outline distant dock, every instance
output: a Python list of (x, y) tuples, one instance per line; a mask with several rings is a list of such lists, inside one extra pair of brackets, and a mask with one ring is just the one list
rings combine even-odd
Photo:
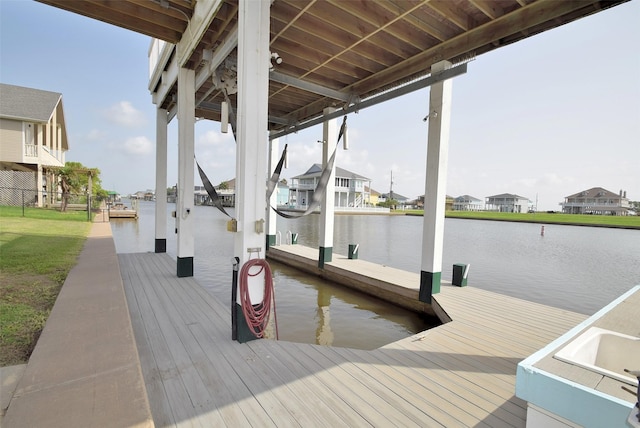
[(137, 219), (138, 215), (137, 211), (133, 210), (125, 209), (112, 209), (110, 210), (109, 211), (109, 218), (124, 218)]
[(108, 209), (109, 218), (119, 218), (138, 219), (138, 213), (137, 209), (130, 209), (122, 204), (116, 204)]

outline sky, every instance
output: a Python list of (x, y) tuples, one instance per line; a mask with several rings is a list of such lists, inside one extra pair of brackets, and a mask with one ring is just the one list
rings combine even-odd
[[(480, 199), (505, 192), (529, 198), (541, 210), (558, 210), (565, 197), (593, 187), (601, 187), (616, 193), (625, 189), (628, 199), (640, 201), (640, 4), (640, 0), (632, 1), (480, 56), (468, 64), (467, 73), (454, 79), (447, 184), (448, 196), (470, 195)], [(101, 171), (102, 187), (124, 194), (155, 188), (155, 108), (148, 89), (148, 61), (149, 37), (33, 1), (0, 0), (0, 82), (62, 93), (70, 147), (66, 159)], [(422, 121), (428, 111), (428, 88), (348, 116), (349, 150), (337, 153), (336, 165), (371, 179), (372, 188), (382, 193), (389, 192), (392, 175), (394, 192), (412, 199), (424, 193), (428, 122)], [(221, 134), (219, 123), (201, 119), (195, 126), (195, 155), (212, 183), (217, 184), (235, 177), (235, 145), (231, 134)], [(287, 179), (305, 172), (312, 164), (321, 162), (321, 125), (280, 138), (280, 149), (289, 144), (289, 166), (281, 175)], [(168, 187), (177, 183), (177, 120), (171, 121), (168, 131)], [(195, 185), (201, 183), (196, 171)]]

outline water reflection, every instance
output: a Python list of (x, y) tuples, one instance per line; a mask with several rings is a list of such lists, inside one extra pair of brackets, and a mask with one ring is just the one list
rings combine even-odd
[(363, 349), (373, 349), (424, 330), (438, 324), (435, 320), (402, 309), (381, 300), (306, 274), (288, 266), (275, 262), (270, 262), (274, 274), (280, 338), (285, 340), (353, 347)]
[(334, 335), (331, 329), (330, 307), (331, 301), (331, 295), (326, 288), (322, 287), (318, 290), (317, 297), (317, 312), (318, 326), (316, 330), (316, 343), (322, 345), (332, 345), (334, 341)]

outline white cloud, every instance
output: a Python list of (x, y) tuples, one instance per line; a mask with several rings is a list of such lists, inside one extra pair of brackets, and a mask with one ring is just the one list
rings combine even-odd
[(153, 145), (151, 141), (147, 137), (143, 136), (128, 138), (124, 143), (124, 149), (126, 153), (134, 155), (145, 155), (149, 154), (153, 152)]
[[(322, 145), (318, 143), (308, 143), (300, 144), (297, 143), (288, 145), (288, 162), (289, 168), (285, 175), (289, 175), (293, 176), (301, 174), (305, 172), (315, 163), (321, 163), (322, 158), (321, 151)], [(280, 147), (282, 151), (285, 147)]]
[(522, 179), (517, 179), (513, 181), (513, 184), (518, 187), (535, 188), (538, 182), (538, 179), (532, 178), (520, 178)]
[(540, 178), (540, 183), (544, 185), (558, 185), (571, 184), (576, 180), (572, 177), (564, 176), (560, 176), (555, 173), (545, 173), (541, 179)]
[(234, 144), (233, 140), (233, 136), (231, 132), (224, 134), (218, 132), (214, 130), (207, 130), (202, 134), (198, 136), (196, 143), (198, 147), (206, 148), (210, 148), (215, 146), (219, 146), (223, 144)]
[(574, 178), (570, 177), (560, 176), (556, 173), (547, 172), (536, 178), (523, 178), (514, 180), (513, 183), (514, 185), (529, 188), (536, 188), (546, 186), (556, 186), (561, 185), (570, 184), (574, 182)]
[(129, 128), (135, 128), (144, 126), (147, 122), (143, 112), (137, 109), (128, 101), (122, 101), (113, 105), (104, 111), (105, 117), (112, 123)]
[(92, 129), (87, 135), (87, 139), (93, 141), (100, 140), (104, 139), (107, 135), (108, 134), (104, 131), (96, 129)]

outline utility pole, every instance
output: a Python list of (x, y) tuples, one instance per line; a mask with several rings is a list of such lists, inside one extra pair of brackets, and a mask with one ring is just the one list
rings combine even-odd
[(393, 171), (391, 170), (390, 186), (389, 199), (390, 200), (394, 199), (393, 198)]

